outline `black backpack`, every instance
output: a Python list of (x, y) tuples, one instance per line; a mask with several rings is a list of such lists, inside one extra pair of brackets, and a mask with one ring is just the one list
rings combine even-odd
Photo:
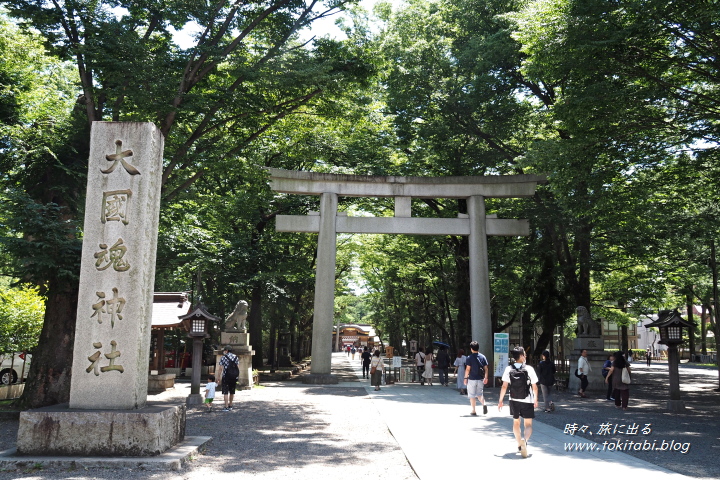
[(239, 375), (239, 370), (237, 360), (233, 361), (231, 358), (226, 355), (224, 355), (228, 362), (228, 364), (225, 368), (223, 372), (223, 376), (229, 379), (238, 379)]
[(512, 399), (521, 400), (526, 398), (530, 393), (530, 380), (529, 375), (523, 364), (520, 368), (515, 367), (515, 365), (511, 365), (512, 369), (509, 373), (510, 381), (510, 398)]

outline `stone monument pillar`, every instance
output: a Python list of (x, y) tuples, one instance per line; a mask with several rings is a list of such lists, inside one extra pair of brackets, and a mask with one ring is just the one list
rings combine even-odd
[(252, 373), (252, 357), (255, 353), (249, 342), (250, 333), (229, 331), (231, 332), (221, 332), (221, 341), (222, 345), (221, 349), (215, 351), (216, 359), (215, 372), (219, 372), (220, 368), (220, 360), (223, 355), (222, 347), (229, 346), (232, 348), (232, 353), (238, 357), (239, 376), (237, 386), (237, 390), (247, 390), (253, 388)]
[(602, 366), (608, 354), (604, 351), (604, 341), (601, 334), (601, 328), (599, 323), (591, 318), (589, 313), (584, 306), (577, 307), (578, 327), (578, 335), (574, 342), (574, 349), (569, 358), (570, 362), (569, 382), (568, 387), (571, 392), (577, 393), (581, 385), (580, 379), (574, 375), (578, 365), (578, 360), (584, 348), (588, 351), (587, 359), (592, 370), (588, 376), (588, 391), (605, 394), (607, 387), (604, 382), (604, 378), (602, 375)]
[(92, 126), (79, 293), (69, 405), (50, 407), (24, 412), (21, 416), (17, 447), (20, 454), (111, 455), (143, 456), (161, 453), (184, 438), (185, 406), (146, 409), (151, 322), (164, 140), (160, 131), (151, 123), (94, 122)]

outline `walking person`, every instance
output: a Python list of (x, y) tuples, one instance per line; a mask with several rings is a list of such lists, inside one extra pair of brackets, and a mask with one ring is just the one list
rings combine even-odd
[(375, 387), (374, 391), (379, 391), (382, 380), (382, 375), (384, 371), (384, 363), (381, 358), (379, 350), (375, 350), (370, 365), (371, 385)]
[[(605, 381), (612, 384), (613, 388), (613, 396), (615, 400), (615, 405), (617, 409), (627, 410), (629, 398), (629, 380), (631, 377), (631, 371), (629, 363), (626, 361), (621, 352), (617, 352), (611, 368), (610, 369)], [(627, 370), (628, 383), (623, 382), (623, 370)]]
[(363, 378), (369, 378), (369, 374), (371, 359), (371, 354), (367, 347), (365, 348), (361, 356), (362, 364), (362, 365)]
[(222, 382), (222, 392), (224, 400), (224, 406), (223, 411), (230, 411), (233, 407), (233, 400), (237, 385), (239, 374), (239, 369), (238, 365), (239, 361), (238, 357), (232, 353), (232, 348), (228, 345), (223, 348), (223, 355), (219, 362), (221, 373), (220, 377)]
[(591, 372), (591, 368), (589, 362), (587, 358), (588, 353), (586, 349), (581, 350), (581, 355), (578, 361), (577, 375), (578, 375), (581, 381), (581, 386), (578, 392), (578, 395), (583, 398), (587, 398), (586, 391), (589, 383), (588, 376)]
[(440, 346), (439, 351), (436, 357), (437, 366), (440, 384), (447, 387), (449, 385), (448, 380), (448, 372), (450, 364), (450, 357), (445, 346)]
[[(538, 378), (534, 369), (526, 364), (526, 357), (523, 347), (515, 347), (511, 353), (514, 360), (513, 364), (505, 368), (502, 378), (503, 383), (500, 394), (498, 405), (498, 411), (503, 408), (503, 399), (509, 386), (510, 392), (510, 412), (513, 417), (513, 430), (518, 446), (518, 450), (525, 459), (528, 455), (527, 445), (532, 433), (532, 422), (535, 415), (534, 410), (538, 405), (538, 391), (537, 386)], [(520, 417), (524, 418), (524, 432), (521, 432)]]
[(351, 351), (351, 360), (354, 360), (355, 355), (357, 350), (356, 350), (355, 346), (352, 346)]
[(544, 412), (549, 413), (555, 410), (555, 405), (551, 398), (552, 387), (555, 385), (555, 378), (556, 368), (554, 363), (551, 359), (549, 350), (545, 350), (542, 354), (542, 358), (538, 366), (538, 377), (541, 390), (543, 395), (544, 405)]
[(415, 358), (417, 372), (421, 385), (424, 385), (425, 380), (423, 375), (425, 368), (425, 355), (422, 348), (418, 348), (418, 352), (416, 353)]
[(615, 357), (612, 354), (608, 356), (608, 359), (604, 363), (602, 369), (602, 374), (604, 378), (607, 385), (606, 399), (610, 401), (615, 401), (612, 395), (613, 391), (612, 383), (607, 381), (607, 377), (610, 370)]
[(207, 408), (206, 412), (212, 412), (212, 404), (215, 396), (217, 383), (216, 384), (214, 375), (208, 375), (208, 381), (206, 384), (205, 397), (204, 403)]
[(457, 388), (461, 395), (467, 395), (467, 391), (464, 380), (466, 367), (466, 358), (464, 349), (459, 349), (458, 353), (453, 365), (455, 366), (456, 380)]
[(647, 367), (649, 367), (651, 366), (652, 354), (652, 350), (649, 346), (646, 351), (646, 363)]
[(429, 386), (432, 386), (433, 374), (433, 367), (434, 355), (432, 352), (432, 347), (427, 347), (425, 355), (425, 365), (423, 373), (423, 378), (428, 382)]
[(474, 416), (477, 415), (476, 410), (476, 399), (479, 399), (483, 407), (483, 414), (487, 414), (488, 410), (484, 398), (484, 386), (488, 381), (488, 362), (485, 356), (479, 352), (479, 345), (477, 341), (471, 341), (470, 346), (471, 353), (466, 359), (466, 364), (464, 384), (467, 386), (467, 394), (470, 400), (471, 410), (470, 415)]

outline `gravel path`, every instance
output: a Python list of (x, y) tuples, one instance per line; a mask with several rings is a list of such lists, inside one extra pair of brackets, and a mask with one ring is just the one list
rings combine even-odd
[[(385, 427), (364, 388), (347, 388), (280, 386), (260, 388), (237, 393), (236, 410), (229, 412), (216, 411), (212, 413), (190, 410), (187, 417), (187, 434), (193, 436), (212, 436), (213, 440), (202, 455), (181, 472), (146, 472), (139, 470), (106, 470), (100, 469), (59, 471), (55, 469), (24, 472), (0, 472), (0, 479), (125, 479), (230, 479), (323, 479), (370, 473), (377, 477), (398, 480), (417, 480), (399, 445)], [(0, 423), (0, 451), (14, 447), (18, 421), (3, 419)], [(172, 395), (167, 394), (150, 398), (157, 400), (172, 401)], [(176, 404), (185, 399), (175, 392)]]

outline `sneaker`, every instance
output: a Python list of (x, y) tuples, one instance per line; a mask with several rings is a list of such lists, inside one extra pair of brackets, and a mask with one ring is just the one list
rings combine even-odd
[(609, 399), (610, 401), (614, 401), (616, 400), (612, 397), (610, 397)]
[(522, 439), (522, 444), (520, 447), (520, 451), (523, 458), (527, 458), (528, 454), (527, 449), (527, 441), (524, 439)]
[(227, 408), (223, 408), (222, 410), (223, 412), (227, 412), (230, 410)]
[(488, 411), (488, 409), (486, 405), (483, 405), (483, 414), (487, 415)]
[(233, 410), (233, 409), (232, 405), (231, 405), (227, 407), (229, 411)]

